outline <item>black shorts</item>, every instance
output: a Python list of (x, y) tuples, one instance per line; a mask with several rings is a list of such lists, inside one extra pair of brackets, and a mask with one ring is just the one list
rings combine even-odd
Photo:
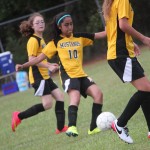
[(52, 91), (58, 88), (58, 87), (53, 81), (50, 77), (49, 79), (43, 80), (45, 79), (38, 81), (37, 81), (33, 84), (32, 85), (33, 89), (34, 87), (35, 92), (35, 96), (42, 96), (51, 94)]
[(111, 67), (123, 82), (130, 82), (143, 77), (145, 76), (144, 73), (144, 71), (142, 67), (138, 61), (136, 57), (132, 58), (128, 58), (130, 57), (126, 58), (119, 58), (111, 60), (108, 60), (108, 62)]
[(73, 89), (78, 90), (82, 96), (86, 98), (87, 96), (86, 92), (88, 87), (92, 85), (93, 84), (95, 84), (93, 80), (89, 77), (81, 77), (79, 78), (70, 78), (64, 79), (62, 80), (63, 84), (62, 85), (65, 92), (68, 92), (68, 90)]

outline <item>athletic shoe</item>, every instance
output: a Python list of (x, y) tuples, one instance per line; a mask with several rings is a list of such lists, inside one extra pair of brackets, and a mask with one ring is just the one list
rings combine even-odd
[(148, 137), (150, 140), (150, 132), (148, 132)]
[(111, 127), (112, 128), (115, 133), (116, 131), (116, 130), (114, 122), (112, 122)]
[[(112, 122), (111, 127), (112, 128), (115, 133), (116, 131), (116, 130), (114, 122)], [(123, 127), (129, 131), (127, 127), (125, 127), (127, 126)]]
[(92, 130), (88, 130), (88, 135), (92, 135), (100, 132), (101, 130), (100, 129), (96, 127), (96, 128), (91, 131)]
[(66, 134), (70, 137), (73, 136), (74, 137), (78, 136), (78, 132), (76, 126), (72, 126), (70, 127), (69, 127), (67, 131), (66, 130)]
[(12, 130), (14, 133), (16, 128), (21, 122), (22, 121), (18, 118), (18, 114), (21, 112), (13, 112), (12, 117), (12, 123), (11, 124)]
[(61, 132), (66, 132), (68, 128), (68, 126), (64, 126), (64, 128), (62, 130), (56, 129), (55, 133), (58, 134), (63, 133)]
[(115, 124), (111, 126), (114, 127), (114, 131), (116, 131), (116, 132), (120, 138), (122, 140), (129, 144), (132, 144), (133, 142), (132, 138), (129, 136), (128, 132), (128, 128), (126, 127), (119, 127), (117, 124), (117, 120), (116, 120), (112, 123)]

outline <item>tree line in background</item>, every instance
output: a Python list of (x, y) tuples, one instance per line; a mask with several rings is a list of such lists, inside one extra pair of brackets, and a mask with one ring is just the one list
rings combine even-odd
[[(53, 17), (58, 13), (62, 11), (68, 11), (72, 16), (74, 24), (74, 30), (78, 32), (90, 32), (92, 33), (104, 30), (104, 29), (95, 1), (87, 0), (79, 0), (69, 5), (68, 5), (42, 13), (46, 21), (46, 29), (44, 35), (46, 42), (48, 42), (51, 31), (50, 23)], [(65, 3), (72, 1), (70, 0), (58, 0), (54, 1), (52, 0), (48, 1), (38, 0), (28, 0), (24, 1), (16, 0), (1, 0), (0, 3), (1, 8), (0, 11), (0, 23), (8, 20), (13, 19), (39, 11), (45, 9), (49, 8)], [(28, 18), (21, 20), (17, 21), (1, 26), (0, 27), (0, 38), (4, 47), (5, 51), (11, 51), (13, 55), (15, 63), (22, 63), (27, 61), (27, 57), (26, 46), (27, 39), (22, 37), (19, 31), (20, 22)], [(139, 31), (148, 36), (150, 35), (150, 0), (130, 0), (132, 4), (135, 14), (134, 23), (134, 27)], [(84, 60), (88, 60), (100, 55), (106, 53), (107, 47), (106, 39), (100, 40), (95, 41), (94, 46), (86, 48), (84, 54)], [(99, 3), (102, 4), (102, 0), (99, 0)]]

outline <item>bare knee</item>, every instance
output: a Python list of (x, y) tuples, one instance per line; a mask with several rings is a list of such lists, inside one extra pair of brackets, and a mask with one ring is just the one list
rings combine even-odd
[(58, 88), (56, 91), (55, 89), (52, 93), (52, 95), (55, 100), (64, 101), (64, 95)]
[(100, 90), (96, 92), (93, 97), (94, 103), (97, 103), (102, 104), (103, 102), (103, 95), (102, 90), (101, 92)]
[(43, 104), (44, 109), (47, 110), (52, 108), (52, 102), (50, 101), (44, 101)]
[(53, 99), (51, 95), (44, 95), (46, 96), (42, 96), (42, 103), (45, 110), (52, 108), (52, 105)]
[(56, 100), (64, 101), (64, 95), (61, 91), (58, 95), (58, 99)]
[(91, 96), (93, 99), (94, 103), (102, 104), (103, 102), (103, 93), (102, 92), (97, 85), (93, 84), (95, 85), (90, 86), (87, 90), (87, 95)]

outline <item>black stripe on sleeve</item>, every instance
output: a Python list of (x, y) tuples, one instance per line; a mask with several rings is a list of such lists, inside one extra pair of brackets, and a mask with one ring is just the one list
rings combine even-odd
[(94, 40), (94, 38), (95, 34), (93, 33), (74, 33), (74, 37), (80, 37), (87, 38), (93, 40)]

